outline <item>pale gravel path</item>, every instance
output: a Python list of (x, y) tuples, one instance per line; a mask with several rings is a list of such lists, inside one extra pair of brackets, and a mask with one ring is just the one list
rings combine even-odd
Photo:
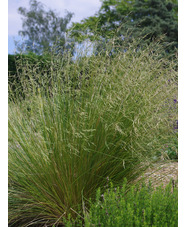
[(163, 184), (163, 188), (164, 187), (169, 183), (171, 179), (173, 180), (173, 184), (177, 184), (178, 178), (178, 162), (161, 162), (160, 163), (156, 163), (153, 167), (149, 167), (144, 173), (145, 174), (141, 176), (136, 179), (133, 183), (137, 183), (139, 181), (144, 177), (145, 178), (145, 182), (148, 183), (149, 181), (149, 179), (152, 183), (152, 186), (155, 187), (159, 186)]

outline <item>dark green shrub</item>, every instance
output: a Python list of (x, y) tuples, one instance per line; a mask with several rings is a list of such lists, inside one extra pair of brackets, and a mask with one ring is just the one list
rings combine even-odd
[[(50, 75), (50, 61), (51, 61), (50, 57), (46, 55), (40, 56), (30, 52), (31, 53), (25, 54), (8, 55), (8, 75), (9, 95), (9, 99), (21, 97), (22, 98), (26, 97), (23, 91), (23, 82), (25, 78), (29, 79), (29, 74), (35, 75), (39, 74), (40, 76), (44, 76), (45, 74)], [(33, 76), (33, 78), (37, 81), (39, 86), (39, 78), (35, 78)]]
[(13, 55), (9, 54), (8, 57), (8, 72), (11, 74), (17, 74), (17, 71), (18, 63), (20, 59), (22, 60), (22, 64), (27, 63), (34, 65), (36, 64), (39, 65), (40, 69), (45, 68), (48, 64), (49, 59), (50, 61), (50, 57), (46, 55), (37, 55), (31, 52), (27, 54), (19, 54)]
[(10, 55), (9, 53), (8, 58), (8, 72), (14, 74), (16, 73), (16, 68), (15, 59), (15, 55)]

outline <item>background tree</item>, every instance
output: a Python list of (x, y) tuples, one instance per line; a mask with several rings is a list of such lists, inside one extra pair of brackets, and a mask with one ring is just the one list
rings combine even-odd
[(107, 39), (116, 35), (120, 37), (126, 38), (128, 36), (135, 38), (141, 37), (144, 41), (148, 42), (161, 37), (165, 35), (163, 42), (167, 44), (171, 43), (167, 49), (166, 47), (167, 52), (174, 51), (178, 44), (178, 32), (177, 9), (177, 0), (168, 1), (166, 0), (133, 0), (129, 1), (113, 0), (103, 0), (102, 5), (99, 11), (96, 15), (83, 20), (79, 23), (74, 23), (72, 29), (72, 36), (79, 40), (83, 39), (87, 37), (91, 39), (91, 40), (95, 39), (95, 30), (99, 34), (98, 36), (103, 38), (103, 40)]
[[(131, 29), (132, 35), (135, 37), (143, 37), (147, 42), (152, 41), (158, 39), (163, 35), (165, 35), (164, 39), (161, 41), (164, 43), (169, 45), (170, 46), (166, 47), (166, 51), (170, 53), (175, 50), (176, 47), (177, 49), (178, 41), (178, 26), (176, 18), (174, 16), (173, 6), (175, 6), (170, 2), (166, 3), (166, 1), (158, 0), (136, 0), (134, 4), (133, 10), (129, 16), (129, 19), (126, 24), (128, 29)], [(124, 34), (126, 30), (122, 28), (123, 32), (121, 31), (122, 34)]]
[(20, 45), (16, 43), (18, 50), (23, 50), (30, 51), (37, 54), (42, 54), (45, 50), (49, 50), (54, 43), (59, 47), (62, 48), (65, 46), (65, 38), (66, 40), (65, 34), (68, 24), (72, 18), (73, 14), (67, 11), (65, 18), (60, 17), (56, 12), (51, 10), (45, 11), (43, 5), (35, 0), (30, 0), (29, 3), (30, 8), (28, 11), (26, 8), (20, 7), (17, 12), (22, 15), (23, 24), (22, 25), (23, 30), (19, 31), (19, 35), (27, 39)]

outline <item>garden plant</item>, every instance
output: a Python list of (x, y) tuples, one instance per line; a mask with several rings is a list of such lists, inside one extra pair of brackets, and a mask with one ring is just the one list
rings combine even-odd
[(90, 200), (90, 207), (89, 212), (86, 213), (84, 219), (78, 216), (76, 222), (73, 223), (69, 217), (69, 221), (65, 220), (67, 227), (74, 226), (103, 226), (101, 227), (107, 226), (120, 227), (127, 226), (144, 227), (155, 226), (162, 227), (166, 226), (177, 227), (178, 225), (178, 198), (178, 189), (174, 181), (168, 184), (164, 190), (162, 186), (160, 186), (155, 190), (152, 186), (150, 180), (148, 184), (143, 183), (133, 186), (127, 191), (127, 183), (126, 179), (125, 179), (121, 188), (117, 187), (114, 188), (112, 182), (109, 182), (109, 187), (102, 194), (100, 188), (97, 191), (96, 196), (96, 200), (93, 204)]
[[(19, 93), (19, 86), (17, 86), (17, 95), (9, 89), (9, 202), (9, 226), (63, 226), (64, 220), (70, 216), (74, 220), (79, 214), (82, 218), (90, 206), (89, 199), (95, 202), (97, 189), (103, 190), (107, 184), (108, 177), (115, 187), (122, 186), (124, 177), (128, 179), (129, 184), (150, 165), (164, 158), (169, 158), (164, 152), (165, 144), (171, 144), (172, 152), (177, 152), (175, 141), (177, 137), (174, 127), (177, 117), (177, 103), (173, 100), (177, 100), (177, 73), (174, 61), (159, 57), (163, 48), (157, 43), (152, 43), (146, 47), (140, 48), (137, 41), (130, 42), (125, 50), (125, 42), (119, 46), (115, 47), (115, 40), (111, 39), (108, 44), (106, 50), (95, 55), (80, 57), (73, 60), (70, 52), (51, 54), (48, 72), (41, 75), (36, 65), (23, 64), (19, 76), (23, 93)], [(92, 206), (90, 213), (96, 222)]]

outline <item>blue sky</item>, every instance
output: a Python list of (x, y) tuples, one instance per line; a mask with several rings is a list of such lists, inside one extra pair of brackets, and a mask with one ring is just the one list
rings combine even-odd
[[(49, 8), (58, 12), (60, 16), (64, 16), (66, 10), (70, 12), (74, 13), (74, 15), (71, 21), (72, 22), (79, 22), (83, 19), (87, 17), (92, 16), (98, 11), (101, 5), (101, 1), (99, 0), (46, 0), (40, 0), (38, 1), (45, 5), (46, 6), (46, 10)], [(21, 40), (21, 37), (18, 36), (18, 31), (22, 29), (22, 24), (21, 15), (17, 13), (18, 8), (20, 7), (24, 7), (28, 9), (29, 9), (29, 0), (8, 0), (8, 52), (9, 54), (13, 54), (15, 49), (14, 42), (14, 40)]]

